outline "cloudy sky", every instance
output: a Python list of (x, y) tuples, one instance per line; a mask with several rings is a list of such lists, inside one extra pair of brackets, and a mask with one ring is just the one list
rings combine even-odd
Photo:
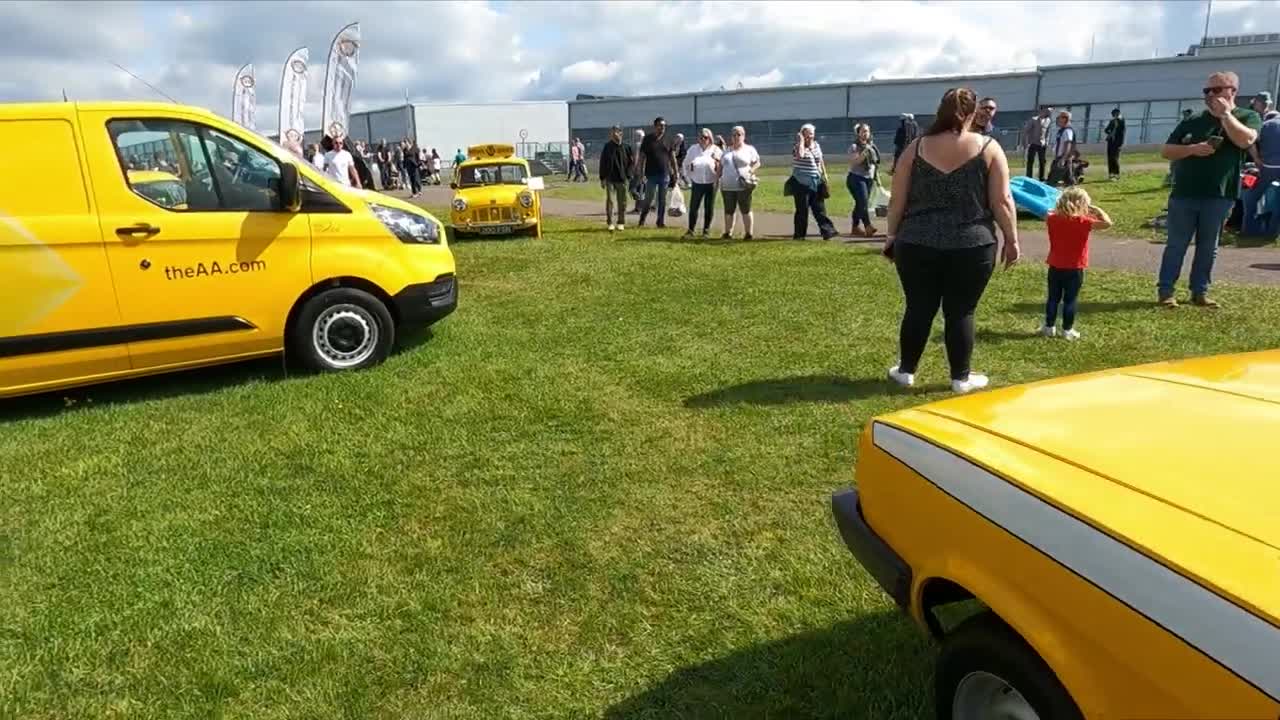
[[(333, 36), (342, 25), (359, 19), (364, 37), (354, 103), (358, 110), (414, 101), (484, 101), (518, 99), (572, 98), (576, 93), (631, 94), (842, 81), (894, 77), (1000, 71), (1067, 62), (1144, 58), (1184, 51), (1203, 33), (1205, 0), (1130, 2), (706, 2), (490, 2), (0, 2), (0, 26), (7, 31), (0, 55), (9, 66), (0, 78), (0, 101), (71, 99), (158, 99), (154, 92), (111, 65), (117, 62), (179, 100), (229, 114), (233, 74), (242, 63), (254, 62), (258, 80), (258, 123), (264, 131), (275, 129), (281, 64), (294, 47), (309, 45), (313, 62), (308, 127), (318, 125), (324, 59)], [(1210, 35), (1280, 31), (1280, 3), (1275, 0), (1215, 0)]]

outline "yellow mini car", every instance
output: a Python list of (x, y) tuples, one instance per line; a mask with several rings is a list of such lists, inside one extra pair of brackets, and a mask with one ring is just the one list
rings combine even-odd
[(504, 235), (525, 233), (541, 237), (541, 210), (539, 193), (529, 186), (531, 175), (528, 161), (515, 155), (515, 146), (500, 144), (470, 145), (466, 159), (455, 171), (455, 178), (450, 186), (456, 191), (452, 204), (452, 223), (456, 232), (461, 234)]
[[(386, 358), (401, 327), (433, 323), (456, 308), (455, 263), (440, 222), (421, 209), (396, 198), (341, 185), (262, 137), (205, 110), (171, 103), (64, 103), (0, 105), (0, 139), (13, 166), (32, 169), (27, 173), (0, 173), (0, 302), (0, 398), (287, 352), (300, 365), (319, 371), (360, 369)], [(160, 158), (167, 170), (140, 170)]]
[[(856, 488), (832, 496), (833, 514), (846, 545), (900, 607), (942, 641), (935, 674), (936, 717), (952, 720), (1007, 718), (1136, 720), (1269, 719), (1280, 715), (1280, 382), (1280, 350), (1112, 370), (958, 398), (874, 418), (861, 438)], [(962, 608), (968, 618), (952, 622)]]

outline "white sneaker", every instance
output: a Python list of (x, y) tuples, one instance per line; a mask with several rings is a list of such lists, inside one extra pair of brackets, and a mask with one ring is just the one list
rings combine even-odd
[(625, 225), (621, 224), (620, 224), (616, 226), (617, 231), (621, 231), (625, 229)]
[(966, 380), (952, 380), (952, 389), (954, 393), (963, 394), (984, 388), (989, 384), (989, 378), (981, 374), (971, 372)]
[(1057, 330), (1055, 326), (1044, 326), (1040, 329), (1039, 334), (1047, 338), (1057, 337)]
[(898, 366), (894, 366), (888, 370), (888, 378), (902, 387), (912, 387), (914, 383), (914, 374), (900, 372)]
[(1064, 329), (1063, 336), (1066, 340), (1073, 341), (1077, 340), (1082, 336), (1079, 332), (1074, 329), (1070, 329), (1065, 331)]
[(616, 227), (614, 224), (608, 224), (607, 228), (609, 232), (614, 232)]

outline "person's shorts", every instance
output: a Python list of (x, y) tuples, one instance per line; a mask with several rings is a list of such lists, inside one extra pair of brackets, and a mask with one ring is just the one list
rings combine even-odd
[(722, 197), (726, 215), (731, 215), (738, 211), (744, 214), (751, 212), (751, 201), (753, 189), (744, 189), (742, 190), (722, 190)]

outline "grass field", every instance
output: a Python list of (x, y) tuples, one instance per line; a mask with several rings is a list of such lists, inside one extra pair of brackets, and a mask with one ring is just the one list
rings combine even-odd
[[(828, 494), (852, 482), (858, 429), (873, 415), (942, 397), (946, 373), (940, 344), (930, 346), (917, 392), (894, 391), (881, 378), (894, 356), (901, 301), (894, 271), (868, 248), (792, 242), (686, 243), (633, 230), (618, 239), (569, 221), (550, 220), (546, 239), (457, 244), (462, 307), (428, 334), (415, 334), (385, 366), (358, 374), (286, 378), (275, 362), (242, 365), (3, 403), (0, 418), (0, 718), (751, 718), (842, 717), (913, 720), (926, 716), (932, 649), (846, 553), (829, 518)], [(1130, 363), (1275, 345), (1280, 289), (1216, 287), (1223, 311), (1154, 310), (1149, 277), (1092, 271), (1084, 290), (1079, 343), (1031, 338), (1043, 292), (1043, 268), (1028, 266), (997, 274), (982, 305), (976, 366), (1005, 384)]]

